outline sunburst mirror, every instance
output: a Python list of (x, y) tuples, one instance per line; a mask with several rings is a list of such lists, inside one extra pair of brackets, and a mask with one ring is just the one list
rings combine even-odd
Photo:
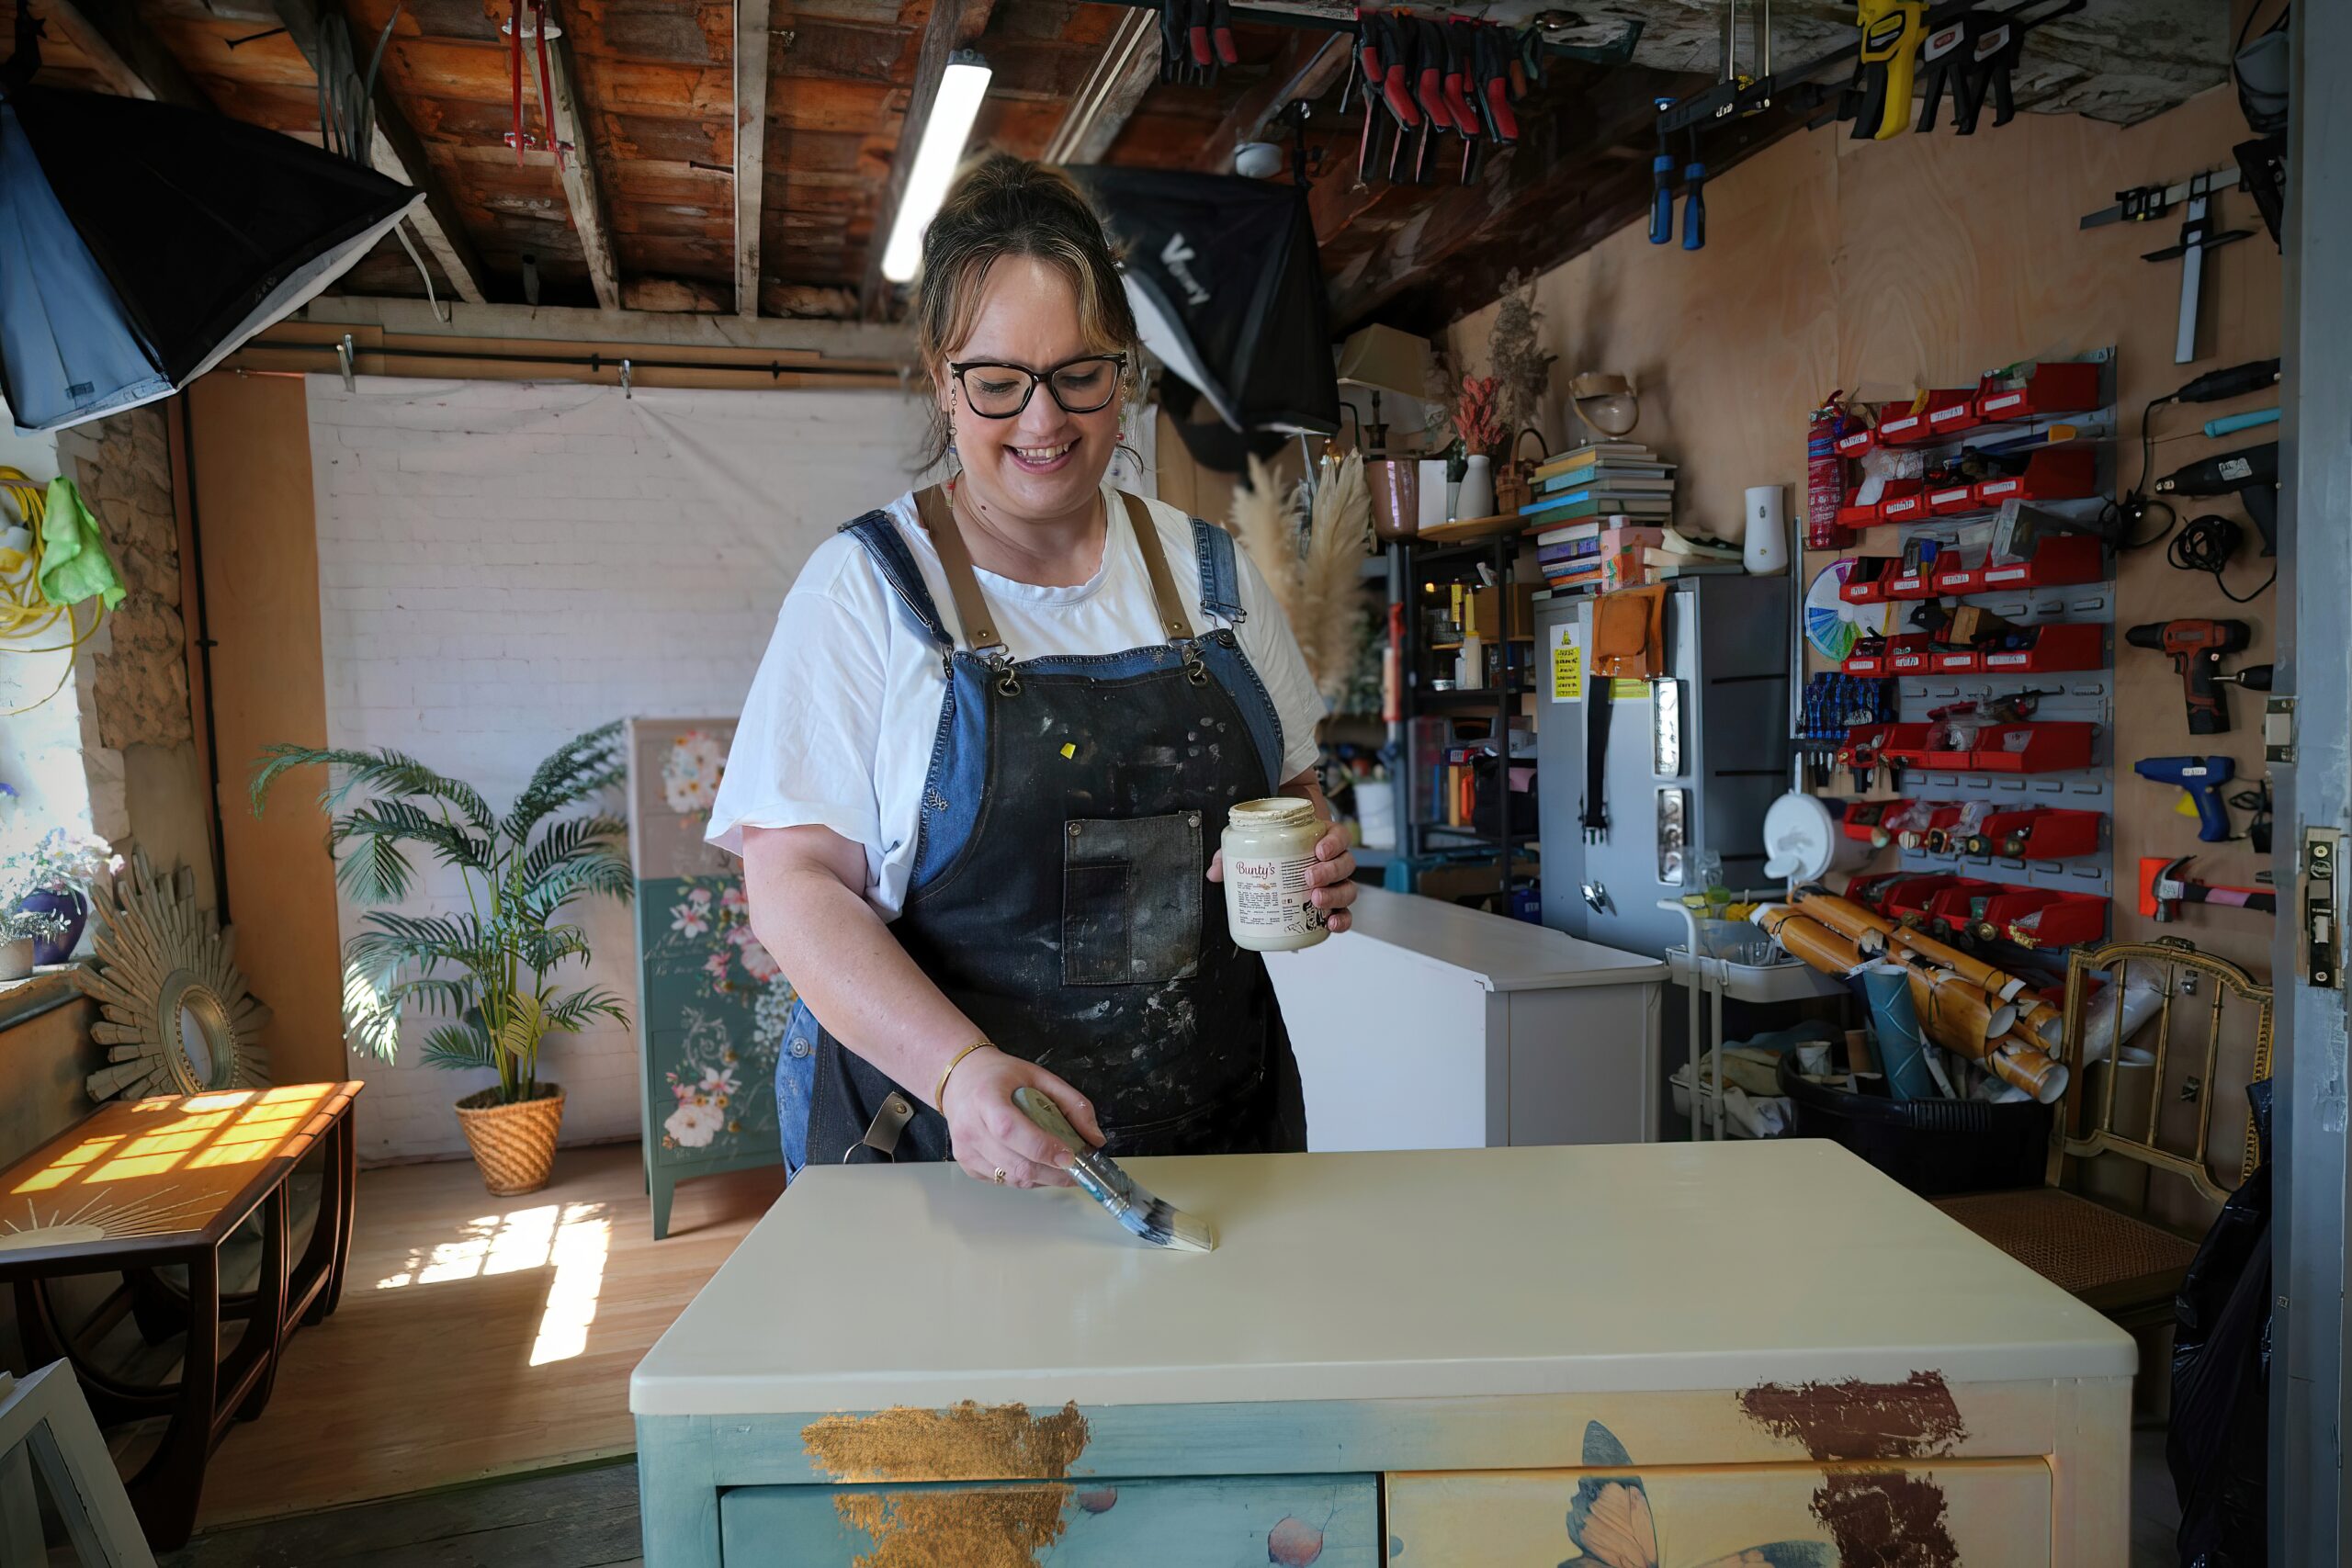
[(109, 1065), (85, 1079), (93, 1100), (144, 1094), (189, 1094), (269, 1084), (267, 1059), (256, 1038), (271, 1014), (251, 993), (233, 961), (234, 933), (195, 905), (193, 872), (183, 865), (169, 878), (158, 878), (142, 852), (134, 852), (130, 869), (93, 908), (97, 923), (93, 963), (81, 971), (81, 987), (100, 1004), (104, 1019), (93, 1025), (93, 1038), (108, 1048)]

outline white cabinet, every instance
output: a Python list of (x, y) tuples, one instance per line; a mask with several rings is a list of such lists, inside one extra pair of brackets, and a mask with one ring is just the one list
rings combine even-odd
[(1311, 1150), (1336, 1151), (1648, 1142), (1659, 1135), (1658, 1008), (1667, 965), (1544, 928), (1424, 897), (1367, 887), (1356, 903), (1354, 929), (1308, 950), (1267, 955), (1303, 1077)]

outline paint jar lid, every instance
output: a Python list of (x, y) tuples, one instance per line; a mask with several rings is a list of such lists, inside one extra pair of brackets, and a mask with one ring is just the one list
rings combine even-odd
[(1278, 796), (1239, 803), (1230, 809), (1228, 819), (1234, 826), (1254, 829), (1292, 829), (1311, 826), (1317, 819), (1313, 806), (1307, 801), (1293, 796)]

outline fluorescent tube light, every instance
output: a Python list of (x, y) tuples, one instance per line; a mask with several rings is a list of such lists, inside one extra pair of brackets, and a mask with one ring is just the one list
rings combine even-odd
[(962, 157), (991, 76), (991, 69), (976, 51), (956, 51), (944, 71), (884, 253), (882, 274), (890, 283), (910, 282), (919, 269), (922, 235), (945, 197)]

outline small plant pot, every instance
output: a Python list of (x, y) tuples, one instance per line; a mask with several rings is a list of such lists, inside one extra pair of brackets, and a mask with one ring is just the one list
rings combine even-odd
[(57, 891), (39, 890), (22, 897), (17, 905), (18, 910), (51, 914), (64, 920), (63, 928), (56, 935), (34, 937), (34, 963), (37, 966), (66, 963), (79, 940), (87, 919), (88, 906), (80, 892), (73, 890)]
[(0, 940), (0, 982), (21, 979), (30, 976), (35, 968), (34, 955), (35, 939), (28, 936), (11, 940)]
[(523, 1195), (541, 1190), (549, 1180), (564, 1108), (564, 1091), (557, 1085), (541, 1084), (533, 1100), (502, 1105), (495, 1087), (458, 1100), (454, 1109), (489, 1193), (497, 1196)]

